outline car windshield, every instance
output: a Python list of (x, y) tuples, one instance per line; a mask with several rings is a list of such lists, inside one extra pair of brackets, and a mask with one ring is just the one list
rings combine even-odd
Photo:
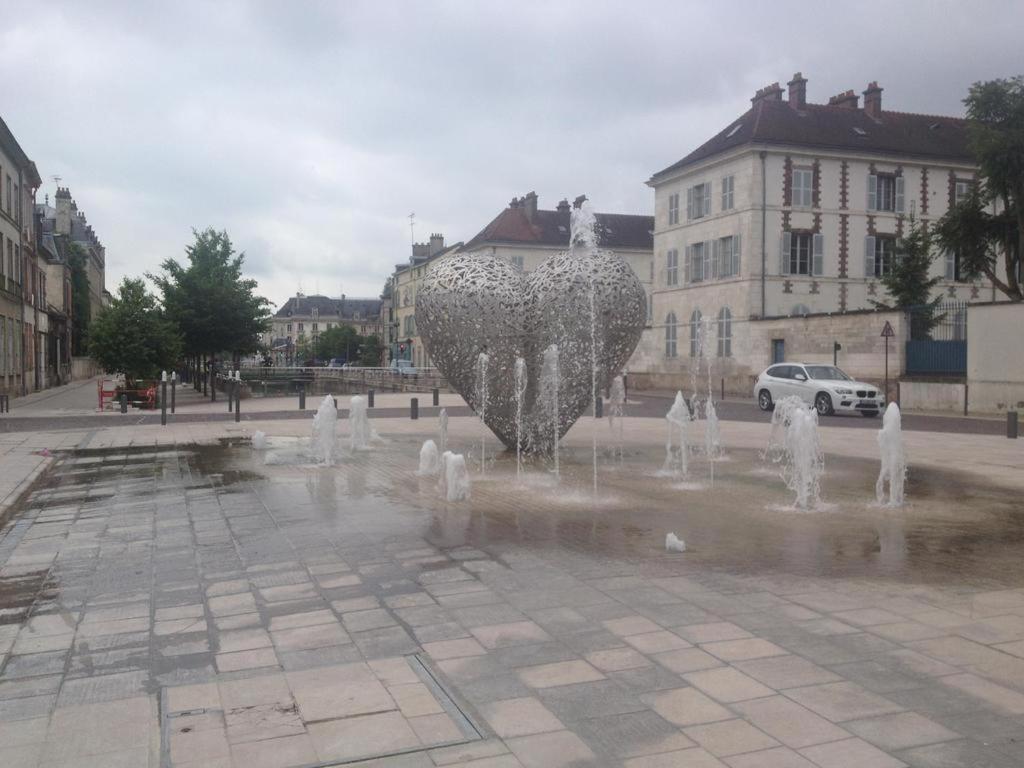
[(850, 377), (837, 367), (831, 366), (813, 366), (809, 365), (805, 367), (808, 374), (811, 379), (824, 380), (841, 380), (850, 381)]

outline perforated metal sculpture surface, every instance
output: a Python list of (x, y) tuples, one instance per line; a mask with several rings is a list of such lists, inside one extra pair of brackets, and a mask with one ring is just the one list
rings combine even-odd
[(595, 381), (599, 394), (621, 371), (640, 339), (647, 313), (644, 289), (628, 264), (611, 252), (598, 249), (593, 236), (593, 216), (586, 209), (574, 217), (571, 249), (548, 259), (535, 270), (525, 274), (493, 256), (482, 254), (458, 255), (437, 263), (426, 275), (416, 297), (416, 322), (432, 362), (477, 413), (481, 412), (476, 362), (480, 353), (488, 354), (485, 423), (507, 447), (515, 448), (517, 439), (514, 365), (516, 357), (525, 358), (528, 378), (521, 430), (522, 447), (527, 452), (548, 453), (553, 449), (554, 426), (550, 408), (538, 398), (544, 351), (551, 345), (559, 347), (558, 433), (561, 437), (590, 405)]

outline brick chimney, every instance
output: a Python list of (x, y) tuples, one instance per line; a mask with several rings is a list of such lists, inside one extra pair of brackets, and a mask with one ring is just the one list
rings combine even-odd
[(828, 102), (829, 106), (836, 106), (844, 108), (857, 109), (859, 98), (852, 89), (851, 89), (830, 98)]
[(764, 101), (777, 101), (781, 102), (782, 98), (782, 89), (779, 83), (777, 82), (757, 90), (751, 100), (752, 105)]
[(430, 255), (432, 256), (444, 250), (444, 235), (437, 233), (432, 233), (430, 237), (429, 250)]
[(790, 107), (794, 109), (803, 109), (806, 105), (806, 93), (807, 79), (802, 76), (802, 73), (798, 72), (793, 75), (793, 79), (788, 84), (788, 99)]
[(880, 117), (882, 109), (882, 103), (881, 96), (883, 89), (878, 85), (877, 81), (872, 81), (863, 92), (864, 100), (864, 110), (867, 115), (873, 118)]
[(567, 199), (563, 199), (558, 203), (557, 208), (558, 213), (568, 213), (570, 210), (570, 205)]
[(576, 198), (572, 204), (573, 208), (579, 209), (582, 205), (587, 199), (586, 195), (581, 195)]
[(528, 221), (533, 222), (536, 217), (538, 201), (538, 197), (535, 191), (531, 191), (523, 197), (522, 201)]
[(57, 234), (66, 235), (70, 235), (71, 231), (72, 208), (73, 202), (71, 198), (69, 190), (65, 188), (58, 187), (55, 197), (55, 207), (56, 211), (55, 226), (55, 230)]

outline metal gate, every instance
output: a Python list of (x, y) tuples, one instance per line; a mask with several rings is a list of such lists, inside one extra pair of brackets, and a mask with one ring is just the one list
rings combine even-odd
[(915, 307), (908, 310), (911, 338), (906, 343), (906, 374), (911, 375), (927, 375), (962, 376), (966, 374), (967, 360), (967, 302), (944, 302), (935, 307)]

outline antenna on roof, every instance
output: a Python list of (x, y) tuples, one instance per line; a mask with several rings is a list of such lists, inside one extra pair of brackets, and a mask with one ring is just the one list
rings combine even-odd
[(50, 176), (51, 180), (55, 182), (55, 184), (59, 185), (63, 178), (59, 175), (52, 175)]

